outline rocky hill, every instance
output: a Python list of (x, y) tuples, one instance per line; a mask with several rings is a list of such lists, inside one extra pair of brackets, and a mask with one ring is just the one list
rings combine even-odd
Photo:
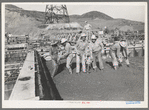
[[(5, 8), (5, 28), (6, 32), (10, 32), (10, 33), (18, 35), (23, 34), (28, 34), (33, 38), (35, 38), (39, 36), (42, 31), (44, 30), (39, 27), (44, 23), (44, 12), (35, 11), (31, 11), (25, 10), (16, 6), (12, 5), (6, 5)], [(84, 26), (86, 20), (92, 25), (93, 29), (102, 28), (106, 26), (107, 27), (110, 29), (114, 29), (117, 27), (119, 28), (123, 26), (131, 26), (136, 30), (144, 30), (144, 23), (135, 21), (128, 20), (122, 19), (114, 19), (111, 17), (103, 13), (95, 11), (93, 11), (80, 15), (71, 15), (70, 17), (70, 21), (73, 22), (77, 22), (82, 26)]]
[(92, 12), (88, 12), (81, 15), (73, 15), (69, 17), (71, 18), (75, 18), (79, 19), (77, 18), (81, 19), (84, 18), (88, 18), (92, 20), (93, 19), (97, 19), (95, 18), (107, 20), (112, 20), (113, 18), (103, 13), (96, 11), (90, 11)]
[[(14, 6), (12, 5), (6, 5), (5, 10), (5, 31), (16, 35), (22, 35), (29, 34), (32, 38), (36, 37), (40, 34), (42, 30), (37, 27), (42, 24), (42, 20), (43, 21), (41, 16), (38, 15), (42, 14), (40, 12), (28, 11), (22, 9)], [(36, 17), (37, 15), (37, 19)]]

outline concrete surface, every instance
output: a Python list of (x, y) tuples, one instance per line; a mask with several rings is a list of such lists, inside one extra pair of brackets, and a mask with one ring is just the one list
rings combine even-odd
[(39, 98), (37, 97), (35, 97), (35, 77), (34, 62), (34, 52), (30, 52), (32, 53), (28, 53), (25, 61), (18, 77), (15, 85), (12, 92), (10, 97), (9, 100), (39, 100)]
[(65, 68), (65, 64), (60, 65), (58, 74), (54, 77), (54, 81), (59, 92), (61, 96), (64, 100), (95, 100), (100, 101), (98, 100), (107, 101), (143, 101), (144, 99), (144, 57), (133, 57), (128, 59), (130, 59), (130, 67), (126, 67), (125, 62), (122, 67), (118, 68), (119, 69), (115, 71), (112, 67), (111, 59), (108, 59), (104, 60), (105, 70), (103, 71), (93, 72), (93, 69), (91, 73), (92, 74), (88, 74), (82, 73), (78, 76), (75, 72), (75, 63), (72, 64), (73, 70), (73, 75), (69, 74), (67, 69)]

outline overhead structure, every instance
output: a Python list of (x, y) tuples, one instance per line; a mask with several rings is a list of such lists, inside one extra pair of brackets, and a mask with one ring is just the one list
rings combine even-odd
[(61, 6), (55, 5), (46, 5), (45, 14), (45, 24), (61, 23), (69, 23), (70, 19), (69, 21), (69, 17), (66, 5), (59, 5)]

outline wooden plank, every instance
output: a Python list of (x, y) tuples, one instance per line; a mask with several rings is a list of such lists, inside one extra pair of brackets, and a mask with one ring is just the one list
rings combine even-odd
[(18, 68), (5, 68), (5, 71), (15, 70), (16, 69), (20, 69)]
[(5, 64), (5, 68), (7, 66), (11, 66), (22, 65), (19, 63), (15, 63), (13, 64)]

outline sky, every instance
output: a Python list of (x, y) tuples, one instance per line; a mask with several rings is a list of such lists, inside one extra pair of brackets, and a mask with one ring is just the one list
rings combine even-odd
[(99, 2), (81, 3), (82, 2), (74, 3), (66, 3), (62, 2), (64, 3), (16, 3), (12, 5), (15, 5), (26, 10), (42, 11), (43, 12), (45, 11), (46, 5), (51, 5), (51, 4), (55, 5), (59, 5), (66, 4), (69, 16), (70, 15), (76, 14), (79, 15), (84, 14), (84, 13), (92, 11), (99, 11), (108, 15), (114, 18), (121, 18), (131, 20), (145, 22), (145, 17), (147, 12), (145, 5), (146, 7), (146, 4), (142, 2), (128, 2), (130, 3), (124, 2), (114, 2), (108, 3), (110, 2), (103, 3)]

